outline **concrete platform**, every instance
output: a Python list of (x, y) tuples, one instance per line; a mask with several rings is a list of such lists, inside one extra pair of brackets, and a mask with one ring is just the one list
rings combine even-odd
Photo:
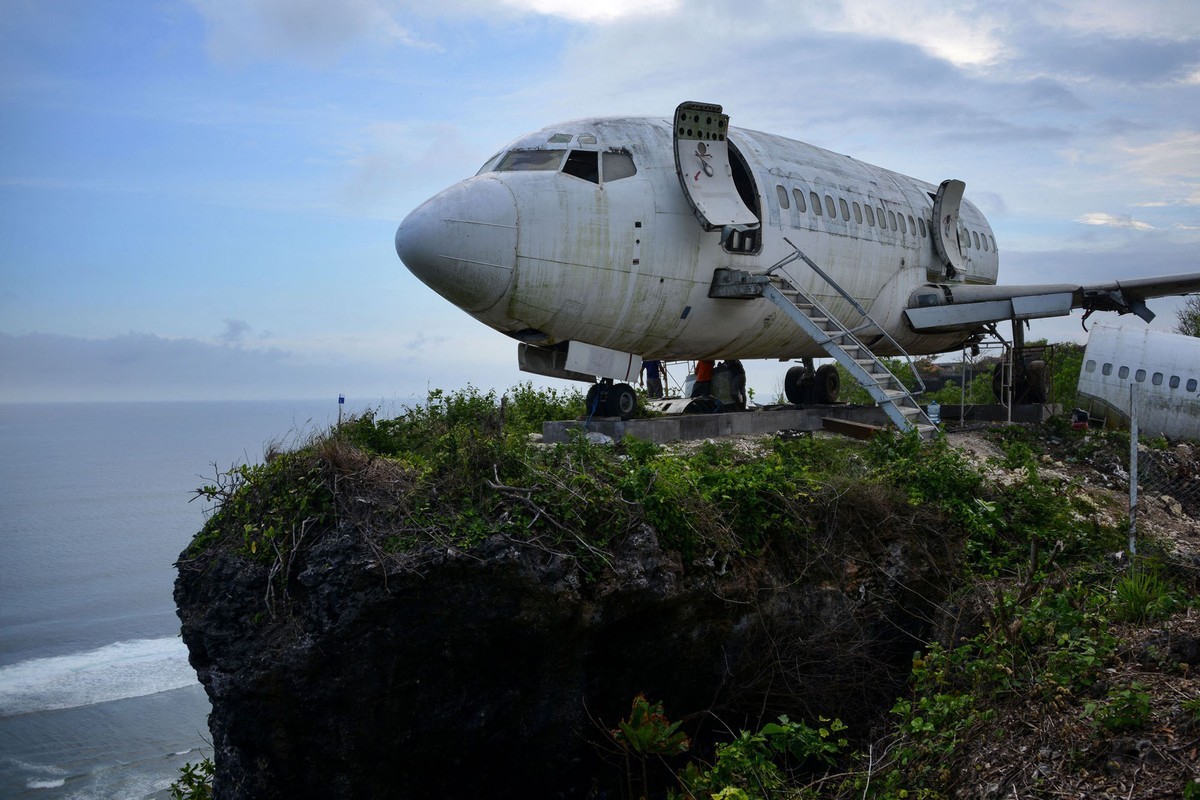
[[(784, 406), (762, 408), (751, 411), (711, 414), (684, 414), (624, 421), (616, 417), (594, 417), (588, 422), (581, 420), (546, 422), (543, 427), (543, 441), (548, 444), (568, 442), (570, 430), (601, 433), (617, 441), (627, 435), (659, 444), (677, 441), (741, 435), (760, 435), (786, 430), (807, 431), (830, 430), (859, 438), (870, 435), (873, 429), (890, 427), (890, 421), (882, 410), (875, 406), (838, 404), (800, 408)], [(1058, 411), (1059, 407), (1042, 404), (1014, 406), (1012, 422), (1040, 423)], [(976, 405), (965, 408), (964, 421), (1005, 421), (1008, 417), (1008, 409), (999, 405)], [(942, 425), (956, 426), (960, 419), (960, 406), (942, 405), (941, 410)]]
[[(968, 406), (950, 405), (942, 405), (940, 415), (942, 422), (956, 424), (960, 421), (980, 421), (1001, 422), (1009, 420), (1008, 408), (999, 404), (981, 404)], [(1040, 423), (1061, 412), (1061, 406), (1056, 404), (1021, 404), (1013, 407), (1010, 421), (1020, 423)]]
[(546, 422), (543, 427), (543, 442), (558, 443), (567, 441), (571, 430), (602, 433), (616, 440), (629, 436), (660, 444), (674, 441), (713, 438), (726, 436), (767, 434), (785, 430), (815, 431), (824, 429), (823, 419), (828, 417), (864, 425), (886, 426), (890, 423), (883, 411), (873, 406), (857, 405), (829, 405), (802, 408), (784, 407), (765, 408), (752, 411), (711, 414), (689, 414), (623, 421), (615, 417), (594, 417), (588, 422), (581, 420)]

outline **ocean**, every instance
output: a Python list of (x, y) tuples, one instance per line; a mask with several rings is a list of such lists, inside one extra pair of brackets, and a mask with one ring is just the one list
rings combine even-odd
[(206, 741), (209, 703), (187, 660), (172, 597), (175, 559), (203, 524), (205, 510), (192, 491), (232, 464), (260, 461), (267, 441), (293, 442), (337, 420), (337, 399), (324, 401), (0, 404), (0, 797), (79, 800), (164, 798), (181, 765), (213, 754)]

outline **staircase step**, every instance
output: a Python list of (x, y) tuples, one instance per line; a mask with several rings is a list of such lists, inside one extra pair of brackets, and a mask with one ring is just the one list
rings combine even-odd
[[(903, 431), (918, 429), (923, 439), (936, 435), (937, 428), (928, 424), (928, 420), (910, 392), (851, 330), (799, 287), (787, 272), (771, 275), (771, 284), (780, 292), (773, 298), (797, 325), (815, 339), (826, 352), (843, 366), (851, 367), (857, 365), (860, 371), (854, 371), (855, 377), (872, 395), (895, 427)], [(861, 435), (869, 433), (872, 426), (862, 426), (829, 420), (825, 426), (838, 428), (843, 432)], [(858, 327), (858, 331), (879, 330), (875, 322), (869, 319)], [(786, 300), (792, 308), (783, 305)]]

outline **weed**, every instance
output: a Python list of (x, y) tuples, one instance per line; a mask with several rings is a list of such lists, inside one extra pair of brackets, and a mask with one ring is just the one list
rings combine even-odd
[(214, 774), (214, 765), (210, 758), (205, 757), (199, 764), (188, 763), (179, 768), (180, 777), (170, 785), (169, 790), (171, 800), (212, 800), (212, 781)]
[(1169, 583), (1162, 579), (1156, 566), (1140, 561), (1131, 566), (1130, 570), (1116, 582), (1113, 588), (1119, 619), (1137, 623), (1163, 619), (1169, 616), (1175, 605), (1175, 600)]
[(779, 796), (796, 783), (798, 778), (815, 770), (832, 766), (848, 745), (848, 741), (842, 734), (847, 728), (840, 720), (820, 718), (816, 728), (781, 715), (778, 722), (765, 725), (757, 732), (743, 731), (733, 740), (717, 747), (715, 764), (705, 769), (694, 762), (688, 764), (680, 778), (690, 797), (739, 797), (758, 798)]
[(1139, 730), (1145, 727), (1150, 717), (1150, 696), (1145, 690), (1146, 686), (1134, 681), (1127, 687), (1110, 689), (1103, 703), (1086, 703), (1085, 708), (1085, 715), (1090, 717), (1098, 731), (1114, 734)]

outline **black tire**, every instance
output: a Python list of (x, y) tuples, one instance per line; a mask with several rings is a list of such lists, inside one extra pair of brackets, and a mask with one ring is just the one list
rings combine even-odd
[(683, 414), (709, 414), (716, 413), (722, 410), (721, 402), (716, 398), (708, 395), (695, 397), (685, 406)]
[(788, 369), (783, 381), (784, 395), (788, 402), (799, 405), (806, 401), (804, 384), (807, 372), (804, 366), (797, 365)]
[(1047, 401), (1049, 385), (1049, 374), (1044, 360), (1034, 360), (1029, 363), (1026, 371), (1025, 390), (1023, 394), (1024, 403), (1043, 403)]
[(617, 384), (609, 388), (605, 405), (608, 416), (617, 416), (624, 420), (630, 419), (636, 414), (638, 407), (638, 398), (633, 388), (627, 384)]
[(585, 399), (585, 407), (584, 412), (587, 417), (598, 416), (605, 416), (607, 412), (602, 399), (601, 384), (597, 383), (592, 385), (587, 391)]
[(814, 384), (814, 399), (817, 404), (829, 404), (837, 402), (840, 392), (840, 375), (835, 365), (826, 364), (817, 369)]

